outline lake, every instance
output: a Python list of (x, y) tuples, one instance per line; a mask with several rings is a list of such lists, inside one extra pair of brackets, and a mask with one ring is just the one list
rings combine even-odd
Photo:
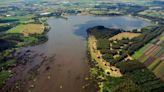
[(47, 34), (48, 37), (48, 41), (40, 45), (25, 48), (29, 49), (38, 53), (45, 53), (43, 54), (49, 57), (54, 56), (56, 57), (48, 64), (49, 68), (48, 71), (44, 72), (40, 72), (35, 83), (34, 82), (35, 87), (32, 90), (32, 92), (95, 92), (95, 87), (90, 87), (86, 89), (83, 89), (83, 86), (87, 84), (89, 82), (84, 79), (89, 75), (89, 66), (87, 60), (87, 45), (86, 41), (87, 35), (86, 29), (96, 26), (101, 25), (112, 28), (120, 28), (125, 30), (129, 30), (141, 28), (150, 25), (150, 23), (142, 19), (134, 17), (124, 16), (103, 17), (101, 16), (68, 16), (67, 19), (57, 18), (51, 18), (47, 20), (48, 24), (50, 25), (51, 29)]

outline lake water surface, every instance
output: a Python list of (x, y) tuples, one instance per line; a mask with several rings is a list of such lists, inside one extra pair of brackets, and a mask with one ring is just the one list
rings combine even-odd
[[(119, 28), (126, 30), (136, 29), (137, 28), (141, 28), (149, 25), (149, 22), (145, 21), (141, 19), (127, 16), (108, 17), (82, 16), (69, 16), (68, 19), (55, 18), (51, 18), (47, 21), (51, 28), (51, 30), (47, 33), (48, 39), (48, 41), (40, 45), (35, 46), (31, 47), (28, 47), (28, 49), (35, 51), (39, 53), (43, 53), (48, 56), (51, 56), (56, 55), (54, 61), (48, 66), (52, 67), (47, 71), (49, 72), (44, 72), (39, 75), (37, 80), (35, 83), (35, 88), (33, 88), (32, 92), (95, 92), (95, 89), (91, 87), (87, 89), (83, 89), (82, 86), (88, 83), (85, 81), (85, 77), (88, 76), (89, 72), (89, 66), (87, 62), (86, 52), (87, 50), (87, 45), (86, 41), (87, 35), (86, 31), (89, 27), (93, 27), (98, 25), (102, 25), (106, 27)], [(48, 81), (47, 76), (51, 76)]]

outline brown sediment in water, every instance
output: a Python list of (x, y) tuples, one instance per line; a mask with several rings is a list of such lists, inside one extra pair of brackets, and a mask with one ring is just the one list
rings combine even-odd
[[(49, 57), (49, 58), (43, 54), (41, 55), (43, 56), (39, 56), (39, 53), (34, 52), (29, 50), (23, 49), (22, 48), (21, 53), (18, 49), (18, 53), (17, 51), (14, 56), (17, 60), (17, 64), (13, 67), (11, 71), (12, 71), (14, 75), (7, 81), (5, 86), (0, 90), (0, 92), (24, 92), (25, 89), (23, 88), (26, 88), (28, 82), (33, 76), (37, 75), (38, 71), (36, 70), (39, 69), (41, 65), (42, 67), (43, 62), (45, 63), (49, 61), (53, 57)], [(48, 59), (46, 60), (45, 61), (45, 56)]]

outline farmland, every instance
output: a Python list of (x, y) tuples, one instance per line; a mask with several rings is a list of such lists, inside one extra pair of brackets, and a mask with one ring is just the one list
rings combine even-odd
[(32, 20), (33, 15), (32, 15), (28, 14), (30, 15), (20, 16), (15, 16), (5, 17), (2, 19), (0, 20), (5, 22), (12, 21), (16, 21), (22, 24), (25, 23), (26, 24), (27, 23), (34, 22), (33, 18)]
[(140, 35), (139, 33), (135, 33), (127, 32), (124, 32), (120, 33), (110, 38), (109, 40), (123, 40), (121, 39), (126, 38), (131, 39)]
[(20, 33), (24, 35), (24, 36), (28, 36), (30, 34), (42, 34), (44, 31), (44, 26), (41, 24), (26, 24), (24, 25), (19, 25), (14, 28), (11, 29), (7, 32), (10, 33)]
[(147, 10), (143, 11), (138, 14), (143, 15), (154, 17), (163, 18), (164, 18), (164, 13), (162, 11), (150, 10)]
[(164, 71), (164, 57), (163, 59), (164, 55), (164, 48), (163, 43), (164, 43), (163, 39), (164, 35), (162, 33), (161, 35), (154, 39), (143, 47), (133, 55), (133, 58), (138, 60), (142, 62), (146, 67), (152, 71), (159, 77), (163, 80), (164, 80), (164, 75), (162, 71), (163, 69)]

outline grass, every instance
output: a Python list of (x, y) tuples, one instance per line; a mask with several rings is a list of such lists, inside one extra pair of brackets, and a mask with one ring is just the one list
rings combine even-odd
[(140, 35), (140, 33), (135, 33), (127, 32), (123, 32), (121, 33), (120, 33), (116, 35), (109, 39), (110, 40), (122, 40), (123, 38), (127, 38), (131, 39)]
[(157, 67), (155, 66), (158, 66), (160, 62), (160, 59), (156, 59), (153, 63), (148, 66), (148, 69), (153, 70)]
[(31, 15), (27, 15), (25, 16), (12, 16), (3, 18), (3, 20), (17, 20), (21, 23), (27, 23), (35, 21), (33, 20), (32, 19), (33, 16)]
[(162, 61), (153, 71), (155, 74), (163, 80), (164, 80), (164, 72), (163, 74), (164, 66), (164, 61)]
[(0, 63), (0, 68), (3, 67), (7, 67), (15, 63), (15, 60), (10, 60), (5, 62), (1, 64)]
[(135, 59), (137, 59), (143, 55), (145, 49), (146, 49), (152, 44), (148, 44), (146, 45), (139, 50), (140, 51), (135, 52), (135, 53), (132, 57)]
[(24, 35), (24, 36), (28, 36), (30, 34), (42, 34), (44, 31), (44, 26), (41, 24), (26, 24), (24, 25), (19, 25), (14, 28), (11, 29), (6, 32), (11, 33), (20, 33)]
[(107, 81), (103, 83), (102, 84), (102, 88), (101, 86), (100, 92), (112, 92), (113, 88), (114, 88), (119, 85), (126, 82), (127, 80), (127, 78), (123, 77), (118, 77), (120, 78), (114, 77), (109, 76), (108, 78), (107, 76)]
[(34, 37), (24, 37), (22, 42), (18, 43), (17, 46), (20, 47), (24, 46), (31, 45), (34, 43), (37, 43), (38, 41), (38, 39)]
[(163, 40), (164, 42), (164, 36), (160, 38), (162, 39), (160, 40)]
[(164, 33), (163, 33), (161, 38), (159, 39), (163, 41), (164, 41)]
[(146, 56), (141, 60), (139, 61), (143, 63), (147, 61), (146, 60), (150, 57)]
[(1, 71), (0, 74), (0, 87), (2, 87), (7, 79), (12, 75), (12, 73), (8, 71)]

